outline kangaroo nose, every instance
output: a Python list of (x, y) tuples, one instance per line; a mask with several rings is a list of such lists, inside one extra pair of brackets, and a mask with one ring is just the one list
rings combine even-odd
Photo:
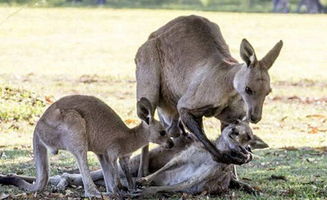
[(262, 119), (260, 118), (262, 117), (258, 116), (251, 115), (250, 119), (252, 123), (256, 123), (260, 121)]
[(174, 142), (172, 140), (168, 140), (167, 144), (167, 148), (170, 149), (174, 147)]

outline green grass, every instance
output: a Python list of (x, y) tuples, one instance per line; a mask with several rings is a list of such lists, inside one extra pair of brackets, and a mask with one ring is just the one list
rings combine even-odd
[[(219, 24), (234, 57), (239, 60), (239, 46), (242, 38), (247, 38), (253, 45), (257, 52), (258, 57), (262, 57), (278, 40), (283, 39), (284, 45), (280, 56), (270, 71), (273, 91), (265, 101), (263, 118), (258, 124), (252, 125), (253, 131), (270, 145), (272, 149), (255, 152), (262, 157), (240, 169), (240, 176), (246, 178), (249, 183), (256, 186), (262, 190), (262, 195), (257, 199), (325, 199), (327, 190), (326, 153), (302, 147), (318, 148), (327, 146), (327, 114), (326, 110), (327, 98), (327, 65), (326, 60), (327, 28), (325, 15), (289, 15), (222, 13), (192, 11), (108, 9), (78, 9), (74, 8), (48, 9), (24, 9), (6, 20), (9, 14), (15, 12), (17, 8), (0, 8), (0, 21), (5, 20), (0, 26), (0, 121), (0, 173), (16, 172), (26, 175), (34, 175), (31, 144), (33, 129), (38, 118), (50, 103), (65, 95), (74, 94), (86, 94), (98, 96), (111, 106), (124, 120), (131, 119), (129, 126), (134, 126), (138, 120), (135, 111), (135, 65), (133, 59), (138, 47), (143, 43), (151, 32), (177, 16), (193, 14), (201, 15)], [(51, 157), (52, 169), (51, 173), (56, 174), (72, 169), (76, 169), (76, 165), (72, 157), (67, 153), (61, 153), (57, 156)], [(210, 138), (215, 138), (219, 133), (219, 122), (214, 119), (205, 119), (206, 131)], [(251, 199), (255, 198), (234, 190), (227, 198)], [(9, 192), (15, 195), (23, 193), (12, 187), (1, 187), (0, 192)], [(270, 180), (272, 174), (287, 176), (287, 181)], [(95, 158), (91, 155), (90, 162), (92, 169), (99, 168)], [(81, 189), (72, 189), (75, 197), (82, 194)], [(279, 150), (284, 147), (300, 148), (294, 151)], [(52, 195), (43, 193), (39, 198)]]

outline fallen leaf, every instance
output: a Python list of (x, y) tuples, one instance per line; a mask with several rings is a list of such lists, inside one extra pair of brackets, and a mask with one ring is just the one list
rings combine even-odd
[(54, 96), (45, 96), (45, 98), (44, 96), (45, 100), (48, 104), (52, 104), (54, 102), (53, 97)]
[(311, 115), (306, 115), (307, 118), (327, 118), (327, 116), (320, 114), (309, 114)]
[(279, 120), (281, 121), (279, 122), (284, 122), (288, 117), (289, 116), (285, 116)]
[(279, 96), (275, 96), (271, 99), (274, 101), (277, 101), (282, 99), (283, 98)]
[(327, 146), (323, 146), (325, 147), (315, 147), (314, 149), (318, 151), (325, 152), (327, 152)]
[(289, 100), (301, 100), (301, 98), (297, 96), (292, 96), (287, 98)]
[(262, 192), (263, 190), (258, 186), (252, 186), (254, 190), (255, 189), (257, 191)]
[(134, 119), (129, 119), (125, 120), (125, 123), (128, 124), (128, 125), (137, 123), (138, 121)]
[(319, 131), (320, 130), (316, 127), (309, 127), (310, 129), (308, 133), (311, 134), (317, 134)]
[(289, 151), (295, 151), (299, 149), (293, 146), (289, 146), (287, 147), (282, 147), (279, 149), (283, 149)]

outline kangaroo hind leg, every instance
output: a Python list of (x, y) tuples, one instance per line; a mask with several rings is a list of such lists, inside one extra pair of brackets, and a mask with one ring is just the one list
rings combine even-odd
[(62, 145), (69, 151), (73, 154), (78, 164), (79, 169), (82, 176), (83, 183), (86, 197), (96, 196), (100, 197), (101, 193), (97, 190), (95, 185), (92, 179), (88, 166), (87, 160), (88, 142), (86, 128), (86, 123), (84, 119), (77, 111), (73, 110), (68, 110), (62, 113), (63, 117), (62, 131), (61, 139)]

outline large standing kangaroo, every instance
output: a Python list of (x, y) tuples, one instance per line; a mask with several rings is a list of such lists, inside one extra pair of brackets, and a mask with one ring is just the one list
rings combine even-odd
[(253, 48), (246, 39), (242, 40), (240, 51), (241, 57), (245, 63), (239, 63), (231, 56), (228, 46), (224, 40), (217, 24), (213, 23), (202, 17), (196, 16), (177, 17), (151, 34), (148, 39), (138, 50), (136, 57), (137, 98), (147, 97), (153, 106), (152, 113), (157, 107), (160, 116), (168, 121), (173, 121), (180, 118), (182, 122), (204, 145), (216, 161), (235, 164), (242, 164), (246, 162), (246, 157), (240, 149), (234, 149), (228, 152), (221, 152), (209, 141), (204, 132), (202, 120), (203, 116), (210, 117), (219, 117), (235, 100), (241, 97), (245, 105), (247, 119), (254, 124), (261, 120), (263, 102), (271, 90), (268, 71), (278, 56), (283, 44), (281, 40), (259, 61)]

